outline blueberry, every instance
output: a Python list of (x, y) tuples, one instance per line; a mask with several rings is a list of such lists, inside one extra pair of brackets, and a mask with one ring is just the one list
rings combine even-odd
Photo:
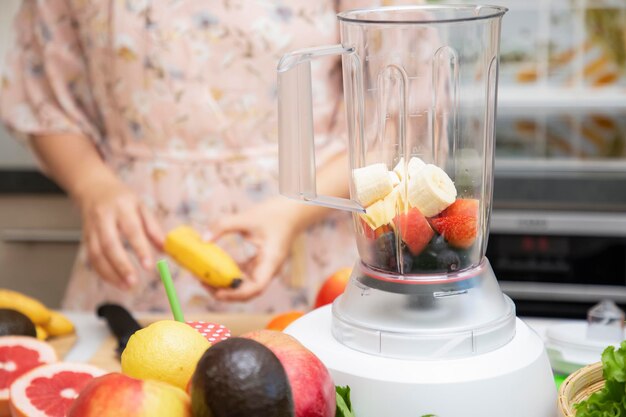
[(478, 249), (475, 244), (471, 247), (466, 249), (456, 250), (459, 255), (461, 263), (461, 269), (465, 269), (479, 262), (478, 255)]
[(402, 272), (406, 274), (411, 272), (413, 266), (414, 260), (413, 256), (409, 251), (407, 247), (403, 244), (402, 247), (402, 264), (403, 268)]
[(413, 258), (412, 273), (420, 273), (431, 272), (437, 269), (437, 264), (436, 257), (434, 253), (430, 251), (425, 251), (417, 256)]
[(447, 249), (442, 251), (437, 254), (436, 258), (437, 268), (449, 272), (453, 272), (459, 270), (461, 266), (461, 260), (458, 254), (451, 250)]
[(435, 235), (431, 240), (428, 245), (427, 250), (430, 250), (435, 252), (439, 252), (448, 249), (448, 245), (443, 236), (441, 235)]
[(394, 232), (387, 232), (378, 237), (375, 243), (375, 260), (378, 267), (388, 270), (397, 270), (396, 261), (396, 241)]

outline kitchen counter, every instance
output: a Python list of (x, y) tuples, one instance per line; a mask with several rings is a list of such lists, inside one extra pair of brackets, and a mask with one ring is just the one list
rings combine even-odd
[[(78, 341), (66, 357), (65, 360), (73, 362), (87, 362), (94, 356), (100, 347), (110, 335), (110, 333), (104, 321), (92, 314), (88, 313), (64, 312), (74, 322), (77, 331)], [(540, 335), (544, 337), (546, 330), (552, 325), (565, 322), (567, 320), (555, 319), (528, 318), (523, 320)], [(142, 315), (138, 315), (139, 320)]]

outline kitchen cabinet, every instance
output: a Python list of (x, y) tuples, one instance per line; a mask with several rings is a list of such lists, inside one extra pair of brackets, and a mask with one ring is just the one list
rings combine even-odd
[(32, 295), (51, 307), (59, 307), (72, 267), (80, 238), (80, 219), (78, 211), (65, 195), (0, 195), (0, 287), (6, 287)]

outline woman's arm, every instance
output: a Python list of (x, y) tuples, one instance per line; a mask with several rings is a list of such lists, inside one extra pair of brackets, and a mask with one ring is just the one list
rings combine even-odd
[(84, 136), (75, 134), (55, 134), (51, 135), (33, 136), (31, 140), (33, 149), (44, 165), (48, 173), (78, 204), (82, 214), (83, 230), (83, 241), (87, 248), (89, 260), (96, 271), (102, 278), (122, 288), (129, 288), (137, 282), (137, 274), (124, 247), (124, 241), (128, 241), (144, 268), (148, 270), (153, 268), (152, 247), (161, 248), (164, 240), (163, 233), (153, 214), (142, 204), (134, 193), (116, 177), (115, 173), (104, 163), (92, 141)]
[[(320, 168), (316, 180), (318, 194), (345, 198), (349, 196), (349, 173), (347, 157), (346, 153), (341, 153), (328, 161), (324, 166)], [(284, 206), (285, 214), (292, 217), (292, 223), (298, 232), (302, 231), (326, 217), (329, 213), (335, 209), (314, 205), (305, 204), (300, 201), (279, 197)]]

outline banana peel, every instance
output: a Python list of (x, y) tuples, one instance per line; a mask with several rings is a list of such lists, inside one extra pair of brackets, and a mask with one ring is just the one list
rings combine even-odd
[(203, 241), (201, 237), (192, 227), (182, 225), (174, 229), (167, 234), (164, 247), (166, 253), (172, 257), (178, 264), (189, 271), (207, 285), (217, 288), (237, 288), (242, 282), (242, 272), (235, 261), (221, 248), (214, 243)]
[(6, 289), (0, 289), (0, 308), (9, 308), (20, 312), (28, 317), (35, 325), (42, 326), (47, 324), (51, 319), (53, 313), (39, 301), (33, 298), (18, 292)]

